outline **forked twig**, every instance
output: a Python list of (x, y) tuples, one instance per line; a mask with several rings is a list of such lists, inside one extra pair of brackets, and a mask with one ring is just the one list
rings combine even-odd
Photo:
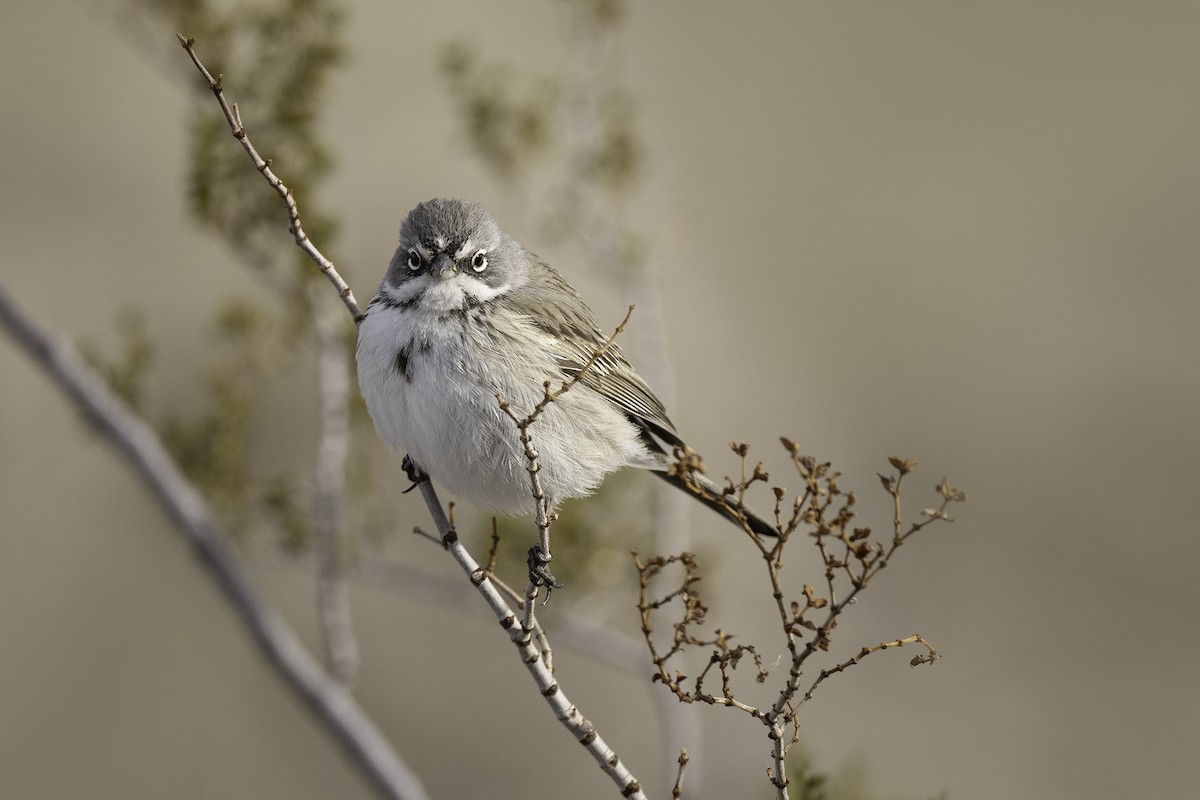
[[(785, 490), (775, 489), (775, 515), (780, 536), (768, 547), (761, 539), (751, 536), (765, 563), (771, 592), (786, 643), (786, 675), (772, 705), (756, 705), (734, 697), (733, 673), (740, 661), (753, 660), (759, 684), (769, 677), (754, 645), (730, 643), (732, 636), (718, 627), (712, 636), (697, 635), (693, 628), (704, 623), (708, 610), (694, 587), (699, 580), (697, 560), (689, 553), (643, 559), (633, 554), (639, 577), (639, 607), (643, 637), (657, 671), (653, 679), (664, 684), (680, 701), (736, 708), (762, 722), (772, 743), (769, 776), (778, 800), (789, 798), (785, 755), (800, 736), (799, 712), (823, 682), (879, 651), (919, 644), (926, 651), (909, 660), (910, 665), (931, 664), (940, 657), (930, 643), (918, 634), (863, 647), (848, 659), (820, 671), (805, 692), (801, 685), (811, 657), (829, 649), (831, 636), (842, 615), (910, 537), (936, 520), (951, 521), (946, 511), (950, 503), (966, 501), (966, 493), (951, 487), (945, 479), (935, 488), (942, 498), (940, 506), (923, 510), (924, 519), (904, 527), (900, 497), (903, 478), (913, 470), (916, 462), (897, 458), (889, 459), (898, 474), (879, 477), (892, 498), (893, 523), (890, 537), (874, 537), (869, 528), (853, 527), (855, 498), (853, 492), (843, 492), (829, 463), (802, 454), (793, 441), (781, 440), (806, 486), (795, 498), (789, 519), (784, 510)], [(783, 549), (800, 526), (806, 527), (823, 563), (827, 593), (823, 595), (806, 582), (799, 597), (788, 600), (783, 583)], [(759, 464), (750, 470), (746, 446), (731, 442), (731, 448), (743, 459), (740, 481), (731, 481), (726, 492), (740, 500), (749, 486), (767, 479)], [(653, 617), (668, 605), (679, 610), (671, 629), (670, 645), (658, 645), (653, 634)], [(690, 647), (708, 651), (708, 661), (688, 676), (673, 665)], [(651, 593), (650, 586), (668, 568), (682, 569), (681, 579)], [(718, 672), (721, 689), (705, 689), (705, 678)]]

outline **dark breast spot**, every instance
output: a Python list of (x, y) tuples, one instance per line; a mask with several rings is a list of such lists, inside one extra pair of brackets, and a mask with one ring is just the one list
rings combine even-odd
[(406, 381), (411, 381), (411, 374), (409, 369), (410, 361), (410, 352), (408, 348), (402, 348), (397, 352), (395, 360), (395, 367), (398, 373), (402, 375)]

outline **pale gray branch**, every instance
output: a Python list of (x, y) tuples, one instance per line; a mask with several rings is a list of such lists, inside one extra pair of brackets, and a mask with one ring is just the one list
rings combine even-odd
[(343, 336), (341, 312), (318, 297), (314, 287), (312, 304), (318, 354), (319, 398), (319, 437), (316, 456), (314, 504), (314, 532), (317, 569), (317, 604), (328, 667), (335, 678), (347, 686), (353, 686), (358, 670), (359, 654), (353, 630), (345, 573), (345, 559), (341, 535), (342, 504), (345, 488), (345, 468), (349, 446), (348, 399), (351, 387)]
[(180, 470), (152, 428), (125, 405), (92, 370), (85, 365), (70, 344), (51, 337), (0, 288), (0, 321), (26, 354), (54, 380), (85, 417), (116, 446), (189, 543), (267, 659), (363, 770), (383, 796), (407, 800), (426, 800), (426, 794), (417, 777), (408, 768), (345, 687), (327, 675), (285, 621), (260, 594), (237, 554), (230, 548), (205, 500)]
[(544, 662), (540, 650), (533, 644), (531, 634), (522, 628), (518, 612), (510, 607), (485, 572), (466, 549), (451, 526), (431, 481), (427, 479), (420, 483), (423, 498), (438, 527), (442, 542), (482, 596), (518, 650), (521, 659), (533, 678), (539, 691), (553, 711), (556, 717), (588, 751), (625, 797), (646, 800), (640, 783), (619, 757), (597, 732), (594, 726), (567, 697)]

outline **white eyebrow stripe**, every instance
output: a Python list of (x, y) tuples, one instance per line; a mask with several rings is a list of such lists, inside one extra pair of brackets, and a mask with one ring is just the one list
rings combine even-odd
[(446, 239), (442, 236), (436, 236), (434, 242), (435, 245), (438, 250), (444, 250), (446, 246)]
[(461, 258), (465, 254), (473, 250), (475, 246), (469, 237), (454, 254), (454, 259), (457, 260)]

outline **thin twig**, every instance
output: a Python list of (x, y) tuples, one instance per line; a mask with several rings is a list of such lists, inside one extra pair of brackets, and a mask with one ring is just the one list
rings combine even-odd
[[(783, 442), (806, 486), (795, 498), (791, 519), (784, 522), (783, 505), (786, 490), (775, 488), (775, 512), (780, 534), (769, 549), (757, 537), (751, 537), (763, 558), (787, 648), (787, 675), (773, 705), (759, 708), (733, 699), (732, 674), (742, 657), (753, 657), (760, 683), (768, 677), (754, 645), (730, 645), (730, 637), (718, 627), (712, 639), (696, 635), (691, 629), (704, 621), (707, 610), (693, 586), (699, 579), (695, 557), (689, 553), (654, 557), (644, 562), (634, 553), (640, 588), (639, 600), (643, 637), (657, 670), (656, 677), (683, 703), (701, 702), (744, 710), (765, 725), (772, 743), (771, 763), (766, 772), (779, 800), (788, 800), (787, 752), (800, 738), (799, 712), (823, 681), (856, 665), (875, 652), (918, 643), (926, 651), (910, 659), (910, 666), (933, 663), (940, 657), (929, 642), (917, 635), (866, 646), (849, 659), (823, 670), (802, 695), (801, 682), (808, 659), (829, 649), (831, 635), (842, 615), (910, 537), (936, 520), (952, 521), (947, 512), (948, 504), (966, 501), (966, 494), (943, 480), (936, 488), (943, 502), (922, 512), (926, 519), (903, 527), (903, 509), (900, 501), (903, 478), (915, 467), (915, 462), (894, 457), (889, 459), (898, 475), (880, 475), (881, 483), (893, 499), (893, 530), (890, 541), (872, 537), (871, 528), (853, 527), (855, 499), (853, 492), (843, 492), (831, 464), (803, 455), (795, 444), (784, 437)], [(801, 524), (807, 527), (823, 562), (828, 596), (822, 596), (808, 583), (802, 585), (802, 599), (785, 597), (783, 589), (784, 547)], [(745, 445), (730, 444), (743, 459), (740, 480), (729, 479), (728, 493), (740, 500), (747, 488), (768, 478), (759, 464), (749, 471)], [(652, 635), (653, 616), (668, 604), (680, 607), (669, 650), (658, 646)], [(693, 678), (668, 667), (668, 663), (692, 647), (709, 648), (709, 659)], [(650, 581), (674, 564), (682, 568), (683, 578), (676, 588), (650, 596)], [(705, 692), (702, 682), (714, 673), (720, 674), (721, 693)], [(834, 589), (844, 581), (850, 587), (839, 595)], [(825, 617), (818, 623), (816, 611)]]
[(683, 793), (683, 783), (685, 770), (689, 760), (688, 751), (685, 749), (681, 749), (677, 762), (678, 765), (675, 780), (672, 791), (672, 796), (673, 800), (681, 800)]
[(253, 145), (243, 124), (236, 104), (230, 105), (224, 95), (221, 74), (214, 77), (202, 62), (194, 50), (195, 40), (178, 33), (177, 38), (205, 80), (216, 98), (229, 125), (232, 135), (240, 142), (257, 169), (283, 200), (287, 209), (290, 230), (297, 244), (313, 261), (334, 287), (356, 324), (361, 321), (363, 314), (350, 288), (329, 259), (325, 257), (311, 241), (302, 226), (296, 200), (292, 192), (271, 170), (271, 162), (261, 156)]
[(789, 800), (788, 787), (790, 782), (786, 771), (786, 757), (788, 746), (784, 741), (785, 735), (786, 722), (775, 721), (769, 724), (768, 736), (772, 742), (772, 767), (768, 768), (768, 775), (772, 784), (775, 788), (777, 800)]
[(829, 677), (858, 664), (865, 658), (874, 653), (889, 649), (903, 647), (910, 644), (919, 644), (926, 649), (927, 653), (916, 656), (910, 660), (910, 666), (916, 666), (922, 664), (929, 664), (941, 658), (931, 644), (918, 634), (914, 634), (908, 637), (880, 643), (872, 646), (865, 646), (854, 656), (828, 669), (822, 669), (814, 682), (797, 705), (799, 707), (809, 700), (818, 686)]
[(424, 800), (427, 796), (416, 775), (406, 766), (346, 688), (326, 674), (285, 621), (262, 596), (237, 554), (231, 549), (212, 511), (195, 486), (184, 476), (151, 427), (124, 404), (66, 342), (53, 340), (27, 313), (20, 309), (0, 286), (0, 321), (29, 357), (52, 378), (86, 418), (116, 446), (194, 550), (249, 633), (278, 672), (361, 767), (384, 796), (406, 800)]
[[(528, 464), (526, 469), (530, 477), (530, 488), (535, 507), (535, 523), (539, 531), (538, 549), (542, 569), (551, 561), (550, 527), (556, 517), (552, 512), (540, 479), (541, 463), (529, 429), (549, 405), (573, 388), (613, 346), (614, 342), (627, 326), (635, 309), (630, 305), (622, 321), (604, 343), (597, 348), (569, 380), (561, 382), (557, 389), (552, 389), (550, 380), (543, 384), (543, 397), (524, 418), (519, 417), (500, 393), (496, 395), (499, 407), (515, 424)], [(540, 586), (547, 586), (546, 601), (556, 585), (548, 571), (539, 575), (531, 562), (530, 579), (526, 592), (522, 625), (527, 632), (536, 628), (534, 602)]]

